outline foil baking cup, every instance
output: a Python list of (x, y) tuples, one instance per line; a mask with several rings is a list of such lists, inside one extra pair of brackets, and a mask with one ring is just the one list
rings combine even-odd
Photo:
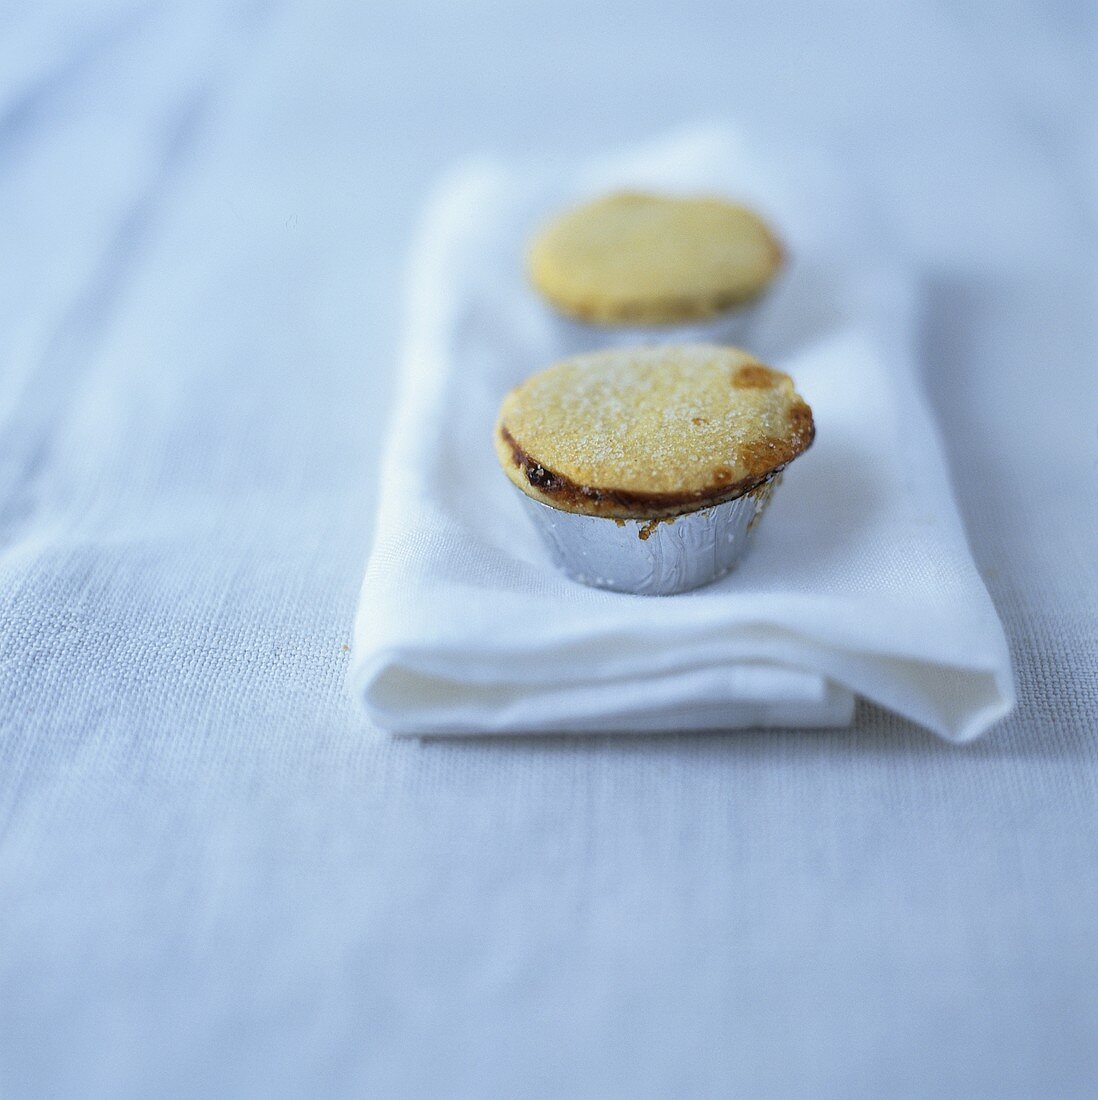
[(759, 303), (753, 302), (706, 320), (681, 324), (640, 326), (595, 325), (572, 319), (562, 314), (553, 314), (554, 334), (561, 357), (617, 348), (690, 344), (708, 344), (750, 346), (752, 329), (757, 317)]
[(779, 472), (744, 496), (695, 511), (658, 519), (618, 519), (566, 512), (519, 493), (555, 565), (567, 575), (585, 585), (641, 595), (673, 595), (711, 583), (729, 572), (744, 553), (756, 524), (781, 478)]

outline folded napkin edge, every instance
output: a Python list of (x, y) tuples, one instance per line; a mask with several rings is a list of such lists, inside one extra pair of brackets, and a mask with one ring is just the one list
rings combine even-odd
[[(752, 640), (742, 655), (711, 662), (707, 667), (685, 657), (680, 667), (659, 671), (633, 669), (619, 676), (603, 677), (593, 683), (600, 687), (644, 684), (647, 689), (654, 675), (683, 676), (700, 669), (729, 670), (765, 665), (831, 683), (895, 713), (953, 743), (964, 743), (980, 736), (1010, 713), (1016, 701), (1013, 674), (999, 666), (968, 668), (840, 651), (794, 638), (784, 638), (780, 644)], [(446, 690), (448, 705), (491, 689), (518, 691), (565, 682), (570, 685), (592, 683), (562, 675), (559, 666), (549, 678), (500, 680), (498, 660), (479, 666), (468, 661), (468, 650), (460, 671), (444, 659), (432, 661), (427, 655), (393, 647), (374, 651), (369, 659), (352, 666), (348, 684), (371, 720), (383, 728), (401, 727), (400, 712), (414, 712), (417, 706), (399, 691), (393, 694), (393, 676), (417, 677), (420, 691)], [(736, 699), (730, 696), (716, 702), (735, 703)], [(491, 723), (485, 714), (485, 732)], [(927, 690), (932, 680), (937, 691)]]

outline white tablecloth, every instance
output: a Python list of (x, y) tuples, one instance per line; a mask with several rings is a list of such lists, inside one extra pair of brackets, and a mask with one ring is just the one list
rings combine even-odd
[[(1084, 3), (768, 5), (472, 4), (92, 3), (0, 9), (0, 1090), (6, 1095), (1086, 1096), (1098, 1089), (1098, 440), (1095, 423), (1093, 7)], [(436, 170), (476, 148), (549, 159), (580, 155), (699, 117), (741, 121), (757, 143), (815, 143), (850, 159), (884, 243), (921, 273), (923, 380), (940, 423), (974, 554), (1009, 634), (1019, 686), (1018, 711), (980, 743), (960, 749), (866, 705), (849, 731), (582, 740), (398, 742), (366, 729), (344, 685), (356, 592), (371, 535), (379, 439), (392, 390), (403, 260), (414, 219)]]

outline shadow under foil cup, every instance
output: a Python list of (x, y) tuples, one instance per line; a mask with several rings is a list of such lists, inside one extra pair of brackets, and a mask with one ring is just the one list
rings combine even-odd
[(653, 519), (617, 519), (565, 511), (540, 502), (516, 489), (556, 566), (573, 579), (590, 586), (641, 595), (668, 596), (688, 591), (715, 581), (733, 569), (747, 548), (752, 533), (782, 476), (779, 470), (747, 494), (694, 511)]

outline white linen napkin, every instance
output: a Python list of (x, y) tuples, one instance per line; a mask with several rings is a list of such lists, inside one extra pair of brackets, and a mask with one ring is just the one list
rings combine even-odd
[[(376, 534), (357, 613), (350, 683), (375, 725), (400, 734), (662, 731), (759, 726), (833, 726), (849, 723), (856, 693), (960, 742), (978, 736), (1013, 706), (1012, 678), (1003, 631), (968, 552), (932, 423), (912, 367), (910, 289), (870, 258), (872, 233), (825, 165), (759, 160), (727, 131), (704, 127), (565, 176), (482, 161), (464, 166), (442, 181), (425, 217), (412, 262), (402, 386), (386, 454)], [(555, 571), (495, 460), (491, 430), (506, 390), (559, 357), (571, 340), (524, 282), (523, 245), (536, 223), (565, 202), (612, 186), (651, 186), (721, 193), (750, 202), (774, 221), (791, 249), (790, 271), (759, 311), (747, 346), (764, 360), (790, 373), (815, 412), (818, 440), (787, 472), (745, 558), (727, 578), (695, 592), (661, 599), (584, 588)]]

